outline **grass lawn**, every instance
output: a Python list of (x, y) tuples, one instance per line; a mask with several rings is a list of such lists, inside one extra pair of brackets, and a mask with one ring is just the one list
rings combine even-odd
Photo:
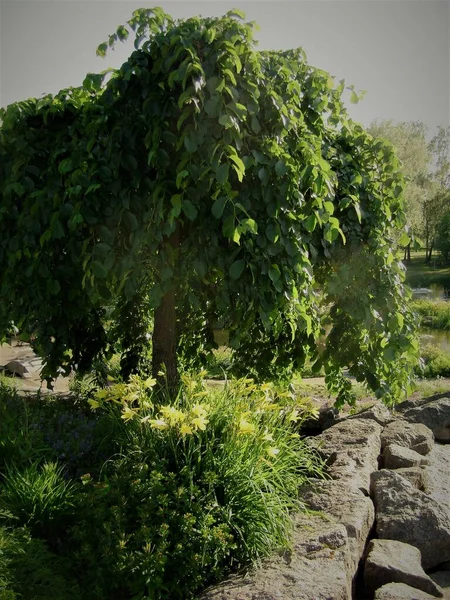
[(405, 264), (407, 270), (406, 275), (406, 282), (412, 287), (429, 287), (432, 285), (442, 286), (446, 289), (450, 289), (450, 264), (443, 261), (439, 254), (432, 257), (431, 262), (427, 264), (425, 261), (425, 251), (411, 253), (411, 262)]

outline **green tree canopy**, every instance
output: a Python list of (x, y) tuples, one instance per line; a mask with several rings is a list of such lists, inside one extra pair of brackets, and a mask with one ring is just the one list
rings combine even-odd
[(343, 376), (344, 367), (390, 402), (408, 389), (410, 369), (418, 354), (413, 321), (403, 283), (403, 268), (395, 258), (394, 231), (403, 229), (405, 222), (402, 202), (403, 180), (391, 145), (370, 135), (350, 119), (342, 103), (343, 80), (337, 85), (329, 74), (308, 64), (302, 49), (267, 53), (255, 49), (252, 23), (245, 23), (237, 10), (219, 18), (194, 18), (176, 21), (159, 9), (140, 9), (97, 50), (100, 55), (135, 31), (135, 50), (120, 69), (87, 76), (82, 87), (63, 90), (56, 95), (13, 104), (1, 111), (0, 152), (0, 268), (1, 276), (0, 333), (12, 319), (23, 330), (33, 333), (36, 350), (44, 357), (44, 376), (50, 380), (61, 369), (88, 368), (94, 359), (119, 342), (129, 369), (136, 368), (145, 337), (147, 315), (154, 313), (153, 370), (156, 375), (164, 363), (170, 379), (177, 377), (176, 353), (195, 362), (211, 344), (211, 324), (219, 320), (230, 330), (230, 342), (243, 369), (260, 377), (301, 368), (308, 353), (317, 359), (317, 341), (323, 332), (319, 291), (331, 308), (332, 327), (321, 359), (329, 388), (338, 393), (341, 401), (349, 398), (350, 381)]

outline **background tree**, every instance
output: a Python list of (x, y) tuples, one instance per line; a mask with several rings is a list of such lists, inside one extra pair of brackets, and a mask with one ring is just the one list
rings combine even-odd
[[(391, 121), (375, 121), (369, 126), (369, 131), (372, 135), (389, 140), (395, 148), (402, 165), (402, 171), (406, 179), (405, 196), (405, 210), (408, 224), (413, 236), (422, 240), (425, 246), (426, 258), (427, 263), (431, 260), (439, 225), (446, 209), (446, 190), (449, 186), (450, 180), (450, 128), (439, 127), (437, 132), (429, 142), (427, 142), (427, 127), (421, 122), (407, 122), (395, 123)], [(404, 260), (410, 261), (411, 242), (405, 249)]]
[(320, 288), (331, 308), (333, 326), (321, 359), (329, 388), (337, 392), (341, 401), (349, 398), (350, 381), (343, 376), (344, 367), (390, 402), (408, 389), (411, 367), (418, 356), (413, 320), (403, 283), (403, 268), (395, 259), (394, 232), (405, 224), (402, 202), (403, 181), (391, 145), (376, 139), (349, 119), (341, 100), (345, 82), (336, 85), (327, 72), (309, 66), (301, 49), (278, 52), (258, 52), (253, 45), (253, 28), (237, 10), (220, 18), (198, 18), (176, 21), (159, 9), (139, 10), (98, 49), (99, 55), (135, 31), (135, 50), (119, 70), (89, 75), (81, 87), (64, 90), (55, 96), (13, 104), (1, 112), (0, 155), (0, 264), (1, 278), (0, 329), (3, 333), (11, 319), (34, 336), (34, 346), (44, 359), (44, 376), (50, 379), (61, 369), (85, 369), (119, 342), (127, 373), (137, 368), (146, 341), (143, 315), (153, 314), (152, 367), (154, 376), (164, 367), (171, 385), (177, 380), (177, 354), (187, 353), (194, 364), (211, 345), (211, 324), (220, 319), (229, 331), (237, 362), (246, 359), (243, 368), (264, 379), (271, 369), (286, 374), (302, 366), (308, 353), (317, 358), (316, 341), (323, 332), (317, 292)]
[[(418, 122), (405, 122), (395, 123), (391, 120), (386, 121), (373, 121), (368, 130), (373, 136), (387, 139), (396, 149), (406, 181), (404, 196), (406, 217), (411, 233), (414, 237), (425, 237), (427, 249), (431, 232), (432, 214), (430, 199), (432, 195), (430, 190), (431, 184), (429, 174), (432, 157), (426, 138), (427, 130), (425, 124)], [(410, 261), (411, 241), (405, 248), (404, 261)], [(427, 222), (426, 211), (429, 202), (429, 213)]]

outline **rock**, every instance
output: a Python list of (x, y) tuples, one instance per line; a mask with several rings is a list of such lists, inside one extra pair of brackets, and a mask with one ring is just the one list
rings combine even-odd
[(433, 431), (435, 439), (439, 441), (441, 437), (444, 442), (449, 441), (450, 433), (449, 434), (450, 424), (450, 398), (446, 397), (437, 399), (417, 407), (406, 410), (403, 414), (404, 419), (411, 422), (423, 424)]
[(6, 364), (4, 368), (11, 373), (19, 376), (25, 378), (29, 376), (29, 372), (27, 367), (23, 364), (17, 360), (11, 360)]
[(450, 519), (450, 446), (446, 445), (435, 444), (431, 452), (427, 457), (430, 463), (423, 471), (423, 491), (435, 500), (446, 511)]
[(328, 480), (330, 481), (314, 481), (312, 485), (303, 487), (300, 492), (303, 501), (313, 510), (322, 512), (333, 517), (339, 523), (345, 526), (347, 533), (350, 552), (352, 578), (356, 573), (359, 562), (363, 554), (367, 538), (374, 524), (375, 513), (372, 501), (359, 490), (352, 487), (345, 481)]
[(444, 598), (450, 597), (450, 570), (441, 570), (433, 572), (429, 577), (443, 590), (444, 594)]
[(378, 588), (389, 583), (404, 583), (437, 597), (442, 597), (443, 593), (439, 586), (426, 574), (421, 565), (421, 553), (416, 547), (394, 540), (375, 539), (370, 542), (364, 569), (364, 582), (366, 592), (372, 593)]
[(429, 461), (420, 454), (413, 450), (396, 444), (391, 444), (386, 446), (383, 453), (383, 464), (385, 469), (393, 469), (413, 467), (429, 464)]
[(343, 417), (342, 419), (338, 419), (337, 422), (340, 422), (345, 420), (366, 419), (372, 420), (384, 427), (389, 423), (395, 420), (395, 418), (386, 406), (381, 404), (376, 404), (372, 406), (364, 409), (360, 411), (355, 414)]
[(367, 419), (356, 419), (350, 420), (346, 419), (334, 425), (319, 435), (308, 440), (309, 444), (318, 450), (327, 459), (329, 476), (347, 483), (352, 487), (362, 490), (367, 494), (369, 493), (371, 472), (378, 469), (378, 459), (380, 451), (380, 437), (382, 429), (380, 425), (374, 421)]
[(423, 568), (428, 569), (438, 565), (442, 562), (450, 559), (450, 518), (447, 511), (435, 500), (425, 493), (414, 488), (410, 482), (393, 471), (383, 469), (372, 474), (372, 481), (371, 490), (375, 505), (377, 520), (376, 530), (379, 538), (398, 540), (415, 546), (421, 551)]
[(200, 600), (327, 600), (347, 600), (352, 597), (347, 533), (344, 526), (319, 516), (296, 515), (295, 520), (295, 528), (292, 552), (274, 556), (264, 563), (262, 568), (253, 570), (245, 576), (233, 576), (206, 591), (200, 596)]
[(434, 596), (410, 586), (402, 583), (390, 583), (379, 588), (375, 593), (374, 600), (431, 600), (435, 598)]
[(425, 467), (410, 467), (408, 468), (397, 468), (396, 473), (400, 475), (409, 481), (415, 488), (423, 491), (424, 481), (424, 475)]
[(424, 425), (419, 423), (411, 423), (405, 420), (399, 419), (387, 425), (384, 429), (381, 435), (381, 447), (384, 449), (387, 445), (396, 444), (408, 448), (422, 455), (426, 455), (431, 449), (434, 443), (434, 438), (430, 429)]

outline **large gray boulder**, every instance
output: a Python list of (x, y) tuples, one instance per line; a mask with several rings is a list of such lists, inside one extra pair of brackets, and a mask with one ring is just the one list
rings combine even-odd
[(404, 583), (437, 597), (442, 597), (443, 593), (440, 587), (426, 574), (421, 565), (421, 553), (416, 547), (394, 540), (375, 539), (370, 542), (364, 569), (364, 577), (365, 591), (371, 594), (378, 588), (389, 583)]
[(365, 419), (372, 420), (384, 427), (389, 423), (395, 420), (395, 418), (389, 409), (385, 405), (381, 404), (374, 404), (374, 405), (363, 409), (354, 414), (346, 416), (336, 420), (336, 422), (340, 422), (346, 420)]
[(435, 444), (433, 449), (427, 457), (430, 465), (423, 469), (423, 491), (433, 498), (447, 513), (450, 517), (450, 445)]
[(403, 583), (391, 583), (383, 586), (375, 592), (374, 600), (434, 600), (435, 596), (431, 595), (427, 593), (412, 587)]
[(429, 460), (422, 455), (413, 450), (397, 444), (391, 444), (386, 446), (383, 453), (383, 466), (387, 469), (394, 469), (414, 467), (422, 465), (429, 465)]
[(309, 444), (318, 450), (326, 459), (328, 463), (328, 473), (331, 478), (348, 483), (350, 487), (362, 490), (367, 494), (369, 493), (371, 472), (378, 469), (378, 459), (380, 452), (380, 439), (382, 428), (377, 422), (369, 419), (356, 419), (350, 420), (346, 419), (325, 430), (322, 434), (308, 440)]
[(446, 442), (450, 442), (450, 398), (444, 397), (407, 410), (403, 414), (403, 419), (411, 422), (423, 424), (432, 430), (436, 440)]
[(296, 515), (295, 520), (295, 530), (293, 538), (293, 547), (291, 552), (273, 556), (258, 569), (253, 570), (244, 576), (233, 576), (206, 591), (200, 596), (200, 600), (327, 600), (347, 600), (352, 597), (352, 575), (349, 569), (349, 553), (347, 532), (344, 526), (319, 516)]
[(416, 466), (418, 467), (400, 468), (396, 468), (396, 473), (400, 475), (406, 479), (416, 488), (423, 491), (424, 485), (424, 478), (425, 466)]
[(379, 538), (397, 540), (415, 546), (421, 551), (423, 569), (428, 569), (450, 559), (450, 518), (447, 511), (435, 500), (425, 493), (413, 487), (411, 483), (393, 471), (383, 469), (372, 474), (372, 481), (371, 490), (376, 509), (377, 519), (376, 531)]
[(381, 435), (381, 446), (383, 449), (389, 445), (394, 444), (408, 448), (422, 455), (426, 455), (431, 449), (434, 443), (434, 439), (431, 429), (420, 423), (411, 423), (403, 419), (399, 419), (387, 425), (384, 429)]
[(331, 481), (316, 481), (310, 486), (302, 488), (301, 493), (302, 499), (310, 509), (330, 515), (339, 523), (343, 524), (347, 531), (350, 556), (352, 577), (356, 574), (360, 560), (364, 552), (366, 542), (375, 520), (375, 513), (373, 504), (370, 498), (364, 495), (361, 491), (354, 488), (344, 481), (329, 480)]

